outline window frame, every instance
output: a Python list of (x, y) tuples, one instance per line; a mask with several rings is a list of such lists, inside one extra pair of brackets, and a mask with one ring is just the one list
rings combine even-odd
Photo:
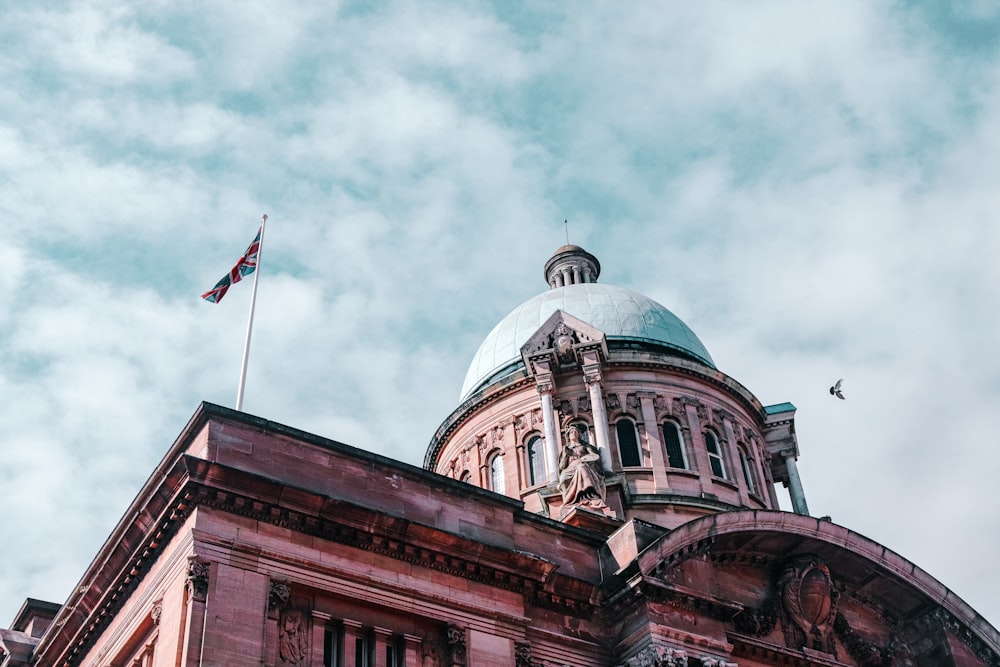
[(497, 451), (489, 458), (489, 480), (490, 490), (496, 493), (502, 494), (506, 494), (506, 479), (503, 461), (503, 455), (501, 451)]
[[(640, 440), (637, 423), (634, 419), (627, 415), (623, 415), (614, 421), (615, 429), (615, 435), (618, 452), (619, 462), (623, 468), (634, 468), (643, 467), (643, 459)], [(620, 426), (623, 422), (627, 422), (631, 427), (630, 431), (634, 439), (634, 455), (637, 462), (634, 464), (627, 464), (625, 459), (621, 435)]]
[[(535, 486), (548, 482), (548, 476), (547, 463), (545, 453), (545, 441), (541, 434), (536, 433), (532, 433), (527, 436), (525, 443), (525, 460), (527, 471), (529, 486)], [(538, 471), (541, 476), (536, 478), (536, 469), (533, 463), (533, 451), (537, 451)]]
[[(669, 468), (679, 470), (690, 470), (690, 464), (688, 460), (683, 432), (679, 424), (672, 420), (667, 419), (661, 422), (661, 432), (663, 435), (663, 442), (666, 455), (667, 464)], [(682, 465), (676, 466), (672, 464), (669, 440), (667, 433), (668, 428), (672, 429), (676, 436)]]
[[(729, 479), (726, 474), (726, 467), (725, 460), (723, 455), (721, 441), (718, 435), (712, 429), (704, 429), (703, 434), (706, 451), (708, 455), (710, 467), (713, 476), (725, 480)], [(718, 470), (716, 470), (716, 461), (718, 464)], [(713, 453), (713, 444), (715, 450)]]
[(740, 462), (748, 492), (756, 497), (760, 495), (759, 485), (757, 480), (754, 459), (747, 455), (745, 446), (738, 446), (738, 450)]

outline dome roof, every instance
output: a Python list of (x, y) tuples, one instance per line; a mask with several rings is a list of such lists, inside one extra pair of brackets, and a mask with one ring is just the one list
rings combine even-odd
[(690, 328), (669, 310), (652, 299), (627, 289), (607, 284), (584, 282), (557, 287), (529, 299), (501, 320), (487, 336), (471, 362), (459, 399), (463, 400), (487, 383), (516, 369), (522, 362), (520, 349), (553, 312), (561, 310), (601, 330), (612, 345), (617, 341), (630, 341), (647, 343), (670, 349), (715, 368), (708, 351)]

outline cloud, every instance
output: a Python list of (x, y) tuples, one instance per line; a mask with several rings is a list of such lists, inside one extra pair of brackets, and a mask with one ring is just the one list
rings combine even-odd
[[(252, 413), (417, 464), (438, 424), (449, 414), (476, 346), (502, 316), (544, 287), (541, 266), (568, 233), (602, 260), (602, 280), (644, 292), (673, 310), (697, 332), (721, 368), (767, 403), (795, 402), (804, 485), (812, 509), (891, 547), (937, 577), (990, 619), (1000, 618), (1000, 589), (982, 582), (997, 516), (990, 490), (997, 465), (991, 419), (1000, 394), (999, 332), (1000, 228), (995, 224), (1000, 126), (995, 44), (976, 25), (997, 20), (982, 4), (944, 13), (862, 2), (807, 8), (778, 3), (665, 8), (659, 4), (577, 8), (395, 3), (372, 9), (349, 3), (126, 4), (111, 1), (9, 11), (0, 30), (0, 302), (8, 316), (0, 325), (0, 503), (19, 541), (0, 544), (0, 558), (12, 567), (0, 590), (8, 618), (27, 595), (61, 601), (200, 400), (233, 405), (245, 332), (249, 284), (237, 285), (220, 305), (199, 301), (250, 243), (262, 213), (269, 215), (245, 406)], [(844, 376), (849, 400), (831, 402), (827, 386)]]

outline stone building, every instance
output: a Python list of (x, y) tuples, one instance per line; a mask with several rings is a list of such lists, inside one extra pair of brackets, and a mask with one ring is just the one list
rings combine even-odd
[[(550, 289), (519, 306), (490, 332), (471, 363), (458, 406), (433, 435), (420, 468), (220, 406), (203, 403), (167, 452), (62, 606), (28, 599), (9, 630), (0, 631), (1, 667), (18, 665), (119, 667), (180, 666), (495, 667), (946, 666), (1000, 666), (1000, 634), (938, 581), (895, 553), (844, 527), (810, 516), (795, 462), (799, 454), (792, 403), (764, 406), (741, 384), (718, 369), (698, 337), (665, 307), (635, 292), (599, 283), (598, 259), (577, 246), (564, 246), (544, 266)], [(780, 512), (775, 484), (787, 486), (794, 512)]]

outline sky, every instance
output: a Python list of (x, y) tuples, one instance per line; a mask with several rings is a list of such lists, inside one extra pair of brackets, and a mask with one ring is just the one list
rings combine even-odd
[[(64, 601), (110, 532), (201, 401), (235, 407), (251, 283), (238, 283), (218, 305), (200, 299), (243, 253), (267, 213), (244, 411), (418, 465), (436, 428), (455, 407), (466, 370), (482, 339), (507, 312), (544, 289), (543, 264), (568, 238), (600, 258), (603, 281), (644, 293), (672, 310), (698, 334), (718, 366), (766, 404), (795, 403), (800, 469), (809, 509), (893, 549), (948, 586), (994, 625), (1000, 625), (998, 474), (1000, 470), (1000, 5), (992, 2), (423, 2), (106, 1), (6, 2), (0, 8), (0, 368), (0, 626), (7, 627), (26, 597)], [(828, 387), (843, 377), (846, 401), (831, 398)]]

